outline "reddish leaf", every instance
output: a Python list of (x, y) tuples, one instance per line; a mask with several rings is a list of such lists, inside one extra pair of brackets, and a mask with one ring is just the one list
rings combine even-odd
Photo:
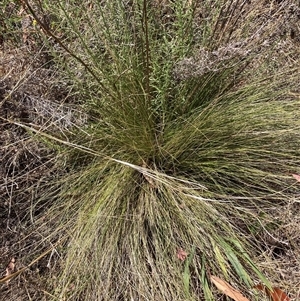
[(179, 249), (177, 252), (177, 256), (179, 260), (184, 261), (188, 255), (188, 253), (182, 249)]
[(290, 301), (290, 299), (287, 295), (287, 294), (277, 287), (273, 287), (272, 290), (271, 290), (263, 285), (261, 284), (259, 284), (255, 286), (255, 288), (262, 291), (268, 296), (273, 300), (271, 301)]
[(299, 182), (300, 182), (300, 175), (296, 174), (292, 174), (293, 177)]
[[(6, 269), (4, 277), (10, 276), (14, 271), (15, 269), (15, 258), (12, 258), (6, 268)], [(6, 283), (7, 285), (10, 280), (7, 280)]]
[(235, 289), (229, 284), (225, 281), (215, 276), (211, 276), (210, 278), (211, 280), (216, 286), (219, 290), (229, 297), (236, 301), (250, 301), (250, 300), (243, 296), (240, 292)]

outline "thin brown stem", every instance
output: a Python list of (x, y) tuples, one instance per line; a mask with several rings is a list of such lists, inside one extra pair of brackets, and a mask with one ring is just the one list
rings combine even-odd
[(99, 78), (88, 64), (83, 61), (80, 57), (75, 54), (62, 42), (60, 38), (55, 35), (43, 21), (39, 18), (34, 10), (27, 0), (21, 0), (22, 6), (23, 4), (24, 9), (27, 9), (34, 18), (39, 26), (40, 26), (47, 36), (51, 37), (55, 42), (56, 42), (70, 55), (86, 68), (86, 69), (93, 77), (101, 87), (109, 96), (113, 97), (113, 96), (100, 80)]

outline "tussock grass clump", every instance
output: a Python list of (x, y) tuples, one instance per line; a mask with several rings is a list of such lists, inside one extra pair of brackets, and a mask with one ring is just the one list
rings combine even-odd
[[(59, 144), (59, 154), (68, 170), (67, 175), (42, 197), (51, 204), (45, 218), (37, 222), (45, 238), (44, 242), (62, 240), (62, 262), (57, 285), (52, 295), (61, 300), (212, 300), (215, 293), (209, 282), (209, 274), (217, 275), (240, 286), (251, 287), (254, 280), (267, 281), (253, 262), (259, 248), (255, 241), (255, 233), (265, 224), (259, 217), (267, 217), (267, 208), (285, 202), (295, 194), (289, 174), (299, 169), (299, 98), (295, 97), (297, 69), (291, 67), (266, 75), (258, 70), (268, 68), (267, 60), (262, 68), (263, 57), (270, 57), (272, 50), (265, 41), (271, 41), (275, 26), (254, 14), (261, 9), (259, 2), (248, 8), (244, 1), (143, 1), (97, 1), (72, 4), (59, 2), (54, 6), (46, 1), (44, 5), (56, 18), (49, 28), (39, 17), (39, 13), (27, 6), (45, 32), (54, 43), (53, 59), (77, 89), (81, 102), (80, 107), (88, 117), (84, 126), (65, 133), (37, 131), (53, 144)], [(51, 226), (51, 233), (47, 232), (46, 222)], [(278, 5), (278, 17), (281, 11)]]

